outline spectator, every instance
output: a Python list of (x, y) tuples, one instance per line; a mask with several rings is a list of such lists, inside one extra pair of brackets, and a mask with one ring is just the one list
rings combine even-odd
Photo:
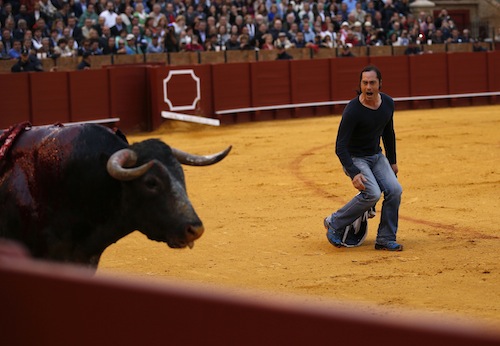
[(103, 55), (113, 55), (117, 53), (117, 47), (116, 40), (114, 36), (110, 36), (107, 40), (107, 44), (103, 47)]
[(420, 47), (420, 44), (412, 40), (408, 42), (410, 43), (409, 44), (408, 46), (405, 50), (405, 55), (420, 55), (423, 53)]
[(115, 26), (118, 15), (115, 11), (114, 5), (112, 1), (107, 1), (106, 4), (106, 9), (99, 14), (99, 17), (104, 18), (105, 21), (104, 24), (105, 25), (111, 28), (111, 27)]
[(343, 45), (340, 53), (339, 57), (345, 58), (346, 57), (352, 57), (356, 56), (352, 53), (351, 49), (352, 45), (348, 43), (348, 44)]
[(218, 36), (214, 34), (210, 34), (205, 44), (205, 51), (220, 51), (220, 47), (218, 43), (217, 37)]
[(260, 47), (260, 49), (265, 50), (271, 50), (275, 49), (274, 43), (272, 35), (268, 33), (263, 36), (264, 40), (264, 42)]
[(240, 46), (240, 50), (253, 50), (256, 48), (250, 44), (250, 39), (248, 35), (244, 34), (241, 34), (239, 38)]
[(226, 50), (239, 50), (240, 48), (240, 44), (238, 41), (238, 36), (235, 32), (230, 35), (230, 39), (226, 42)]
[(40, 11), (44, 13), (46, 15), (47, 23), (51, 24), (54, 19), (57, 12), (57, 8), (54, 6), (50, 0), (40, 0), (39, 3), (40, 7)]
[(67, 28), (69, 29), (69, 35), (74, 38), (76, 42), (80, 43), (83, 38), (82, 30), (81, 27), (77, 26), (77, 18), (73, 16), (70, 15), (68, 18)]
[(473, 41), (473, 52), (484, 52), (488, 50), (485, 47), (481, 46), (480, 41), (476, 39), (476, 40)]
[(291, 42), (295, 48), (304, 48), (308, 46), (307, 43), (304, 38), (304, 33), (303, 33), (299, 31), (295, 37)]
[(138, 18), (140, 27), (141, 26), (145, 26), (144, 25), (148, 16), (147, 12), (145, 11), (143, 3), (136, 3), (135, 10), (133, 13), (133, 16), (137, 18)]
[(168, 30), (165, 35), (164, 37), (164, 41), (165, 51), (170, 52), (178, 52), (180, 49), (179, 44), (179, 40), (175, 33), (175, 30), (173, 25), (168, 25)]
[(357, 2), (355, 5), (355, 9), (349, 13), (349, 15), (354, 16), (355, 20), (361, 23), (364, 23), (365, 19), (366, 12), (362, 9), (362, 5), (361, 2)]
[(292, 43), (288, 38), (286, 34), (287, 33), (281, 32), (278, 34), (278, 38), (273, 42), (277, 49), (277, 47), (282, 46), (286, 49), (293, 48), (293, 44)]
[(7, 53), (11, 60), (12, 59), (16, 59), (20, 58), (21, 54), (22, 42), (18, 40), (15, 40), (13, 45), (11, 49), (9, 49)]
[(315, 33), (314, 32), (311, 28), (309, 23), (308, 22), (303, 24), (303, 28), (302, 31), (304, 35), (304, 40), (307, 42), (313, 42), (314, 40)]
[[(118, 40), (118, 46), (116, 52), (116, 54), (121, 55), (129, 54), (128, 52), (130, 48), (125, 44), (125, 40), (120, 37), (116, 40)], [(132, 54), (134, 53), (129, 53)]]
[(31, 72), (33, 71), (38, 72), (42, 72), (43, 68), (40, 60), (35, 57), (37, 56), (30, 55), (26, 49), (23, 49), (20, 53), (18, 60), (11, 68), (11, 72)]
[(17, 24), (17, 28), (13, 31), (12, 35), (15, 40), (23, 40), (25, 34), (28, 29), (26, 20), (22, 19), (20, 19)]
[(51, 58), (55, 57), (53, 52), (53, 48), (50, 45), (49, 38), (43, 38), (42, 41), (42, 46), (37, 50), (36, 51), (36, 55), (38, 59), (42, 59)]
[(91, 21), (92, 19), (92, 25), (97, 24), (99, 17), (95, 11), (95, 7), (93, 3), (92, 4), (91, 2), (87, 4), (87, 8), (85, 12), (82, 14), (78, 20), (78, 24), (81, 28), (85, 23), (85, 19), (90, 18)]
[(9, 30), (5, 28), (2, 31), (2, 41), (4, 48), (5, 51), (7, 52), (13, 47), (14, 43), (14, 39), (11, 34), (10, 30)]
[(186, 44), (185, 49), (185, 51), (192, 51), (190, 52), (199, 51), (204, 51), (204, 47), (203, 46), (199, 41), (199, 40), (198, 36), (192, 34), (190, 42)]
[(287, 52), (285, 46), (281, 45), (278, 45), (276, 48), (278, 53), (276, 59), (277, 60), (291, 60), (294, 58), (289, 54)]
[(136, 40), (136, 36), (133, 35), (135, 34), (128, 34), (126, 37), (127, 53), (128, 55), (139, 54), (143, 54), (140, 43), (139, 44)]
[(157, 27), (160, 19), (160, 18), (165, 17), (166, 19), (166, 17), (161, 11), (161, 6), (158, 2), (153, 5), (153, 9), (151, 13), (149, 13), (149, 17), (152, 18), (153, 18), (154, 22), (153, 21), (153, 26)]
[(73, 56), (73, 52), (68, 45), (68, 41), (64, 38), (62, 38), (58, 40), (57, 45), (58, 46), (54, 47), (54, 54), (59, 57), (68, 57)]
[(121, 31), (124, 30), (126, 31), (124, 32), (128, 32), (127, 28), (126, 27), (123, 23), (123, 20), (120, 15), (120, 17), (117, 17), (115, 21), (115, 25), (111, 27), (110, 26), (111, 34), (114, 36), (119, 36)]
[(87, 70), (91, 68), (91, 54), (87, 52), (83, 54), (81, 62), (78, 64), (77, 69), (78, 70)]
[(10, 59), (10, 57), (6, 51), (5, 52), (5, 48), (2, 41), (0, 41), (0, 60), (5, 60)]

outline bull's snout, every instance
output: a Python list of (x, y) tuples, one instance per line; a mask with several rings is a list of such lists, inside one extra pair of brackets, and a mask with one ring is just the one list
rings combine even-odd
[(188, 225), (185, 231), (187, 244), (191, 249), (194, 245), (194, 241), (202, 236), (204, 229), (203, 225)]

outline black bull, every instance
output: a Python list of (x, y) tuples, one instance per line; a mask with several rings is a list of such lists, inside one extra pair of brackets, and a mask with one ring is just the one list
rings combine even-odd
[(152, 240), (165, 242), (172, 248), (192, 247), (194, 241), (202, 235), (204, 229), (186, 194), (184, 175), (181, 164), (201, 166), (217, 163), (229, 153), (230, 147), (219, 153), (208, 156), (192, 155), (170, 147), (156, 138), (129, 145), (124, 137), (103, 126), (92, 124), (65, 126), (28, 127), (12, 141), (8, 150), (0, 161), (0, 237), (16, 240), (24, 245), (34, 257), (57, 261), (77, 263), (96, 267), (103, 252), (108, 246), (135, 230), (139, 230)]

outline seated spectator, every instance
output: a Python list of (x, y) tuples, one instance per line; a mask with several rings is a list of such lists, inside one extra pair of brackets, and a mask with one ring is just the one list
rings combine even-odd
[(49, 38), (46, 37), (42, 39), (42, 46), (37, 50), (36, 51), (36, 55), (38, 59), (54, 58), (58, 57), (54, 55), (54, 51), (49, 42)]
[(18, 40), (15, 40), (12, 48), (7, 52), (10, 59), (16, 59), (20, 58), (21, 54), (22, 42)]
[(226, 50), (239, 50), (240, 48), (240, 44), (238, 40), (238, 36), (236, 33), (232, 33), (229, 40), (226, 43)]
[(128, 34), (126, 37), (127, 53), (128, 55), (139, 54), (143, 54), (143, 52), (139, 43), (136, 42), (136, 37), (132, 34)]
[(3, 43), (0, 39), (0, 60), (5, 60), (10, 59), (10, 57), (6, 51), (5, 52), (5, 48)]
[(275, 49), (274, 43), (273, 42), (273, 38), (271, 34), (266, 34), (262, 37), (264, 38), (264, 42), (261, 46), (260, 49), (265, 50), (271, 50)]
[(129, 54), (128, 52), (130, 48), (125, 44), (125, 40), (121, 38), (116, 39), (118, 40), (116, 52), (116, 54), (123, 55)]
[(412, 39), (409, 43), (408, 47), (405, 50), (404, 54), (407, 55), (420, 55), (423, 53), (420, 47), (420, 44), (413, 40)]
[(149, 42), (146, 48), (146, 53), (162, 53), (164, 50), (163, 45), (162, 47), (161, 41), (158, 36), (159, 35), (153, 34), (151, 38), (151, 42)]
[(242, 34), (239, 38), (240, 46), (240, 50), (254, 50), (254, 45), (253, 47), (250, 43), (250, 39), (248, 35)]
[(352, 45), (348, 43), (348, 44), (343, 45), (339, 57), (343, 58), (348, 57), (352, 57), (356, 56), (352, 53), (351, 49)]
[(276, 59), (277, 60), (291, 60), (294, 58), (286, 52), (286, 49), (284, 45), (279, 44), (279, 45), (276, 46), (276, 48), (278, 52)]
[(112, 55), (117, 53), (117, 46), (115, 37), (112, 36), (108, 38), (107, 43), (103, 48), (103, 55)]
[(292, 43), (288, 38), (285, 32), (281, 32), (278, 34), (278, 38), (275, 40), (274, 45), (277, 47), (281, 45), (282, 46), (286, 49), (292, 48), (294, 47)]
[(31, 72), (33, 71), (38, 72), (42, 72), (43, 68), (40, 60), (35, 57), (37, 56), (32, 55), (24, 48), (20, 53), (18, 60), (11, 68), (11, 72)]
[(77, 69), (78, 70), (86, 70), (91, 68), (91, 54), (87, 52), (85, 52), (82, 57), (82, 59), (80, 63), (78, 64)]
[(205, 51), (220, 51), (220, 46), (218, 45), (217, 36), (218, 35), (213, 34), (209, 34), (208, 38), (205, 44)]
[(436, 30), (431, 36), (431, 40), (432, 44), (444, 44), (445, 42), (445, 40), (442, 32), (440, 29), (436, 29)]
[(67, 43), (68, 43), (66, 39), (62, 38), (58, 40), (57, 45), (54, 49), (54, 55), (58, 56), (59, 57), (68, 57), (73, 56), (73, 52), (70, 48)]
[(306, 42), (304, 37), (304, 33), (303, 33), (299, 31), (291, 42), (296, 48), (304, 48), (306, 47), (308, 42)]
[(324, 36), (321, 42), (321, 48), (330, 48), (330, 49), (334, 48), (334, 44), (332, 40), (331, 36), (327, 35), (325, 36)]
[(481, 46), (480, 41), (476, 39), (476, 40), (473, 41), (473, 52), (484, 52), (488, 50), (485, 47)]
[(204, 51), (204, 49), (203, 45), (199, 43), (199, 37), (196, 35), (192, 35), (191, 38), (190, 42), (186, 44), (185, 49), (185, 51), (191, 51), (189, 52), (200, 51)]

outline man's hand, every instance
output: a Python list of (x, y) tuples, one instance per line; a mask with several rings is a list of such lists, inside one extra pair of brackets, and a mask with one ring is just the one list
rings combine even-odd
[(393, 171), (395, 174), (396, 176), (398, 173), (398, 165), (396, 164), (392, 164), (391, 167)]
[(367, 180), (363, 175), (362, 173), (358, 173), (352, 180), (352, 183), (355, 188), (360, 191), (366, 190), (365, 189), (364, 181), (365, 183)]

